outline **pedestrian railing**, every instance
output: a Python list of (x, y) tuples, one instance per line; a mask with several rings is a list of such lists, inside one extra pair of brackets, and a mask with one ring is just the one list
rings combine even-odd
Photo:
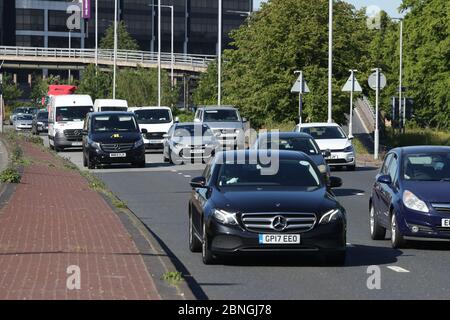
[[(24, 47), (0, 46), (0, 57), (5, 58), (27, 58), (39, 60), (43, 58), (47, 58), (56, 62), (72, 60), (78, 60), (82, 63), (93, 63), (96, 59), (96, 49), (58, 48)], [(183, 69), (187, 67), (194, 69), (206, 69), (209, 63), (213, 61), (216, 57), (212, 55), (202, 55), (173, 53), (162, 52), (161, 55), (161, 63), (166, 67), (173, 64), (175, 69)], [(158, 52), (119, 50), (117, 52), (117, 64), (152, 65), (158, 63)], [(113, 64), (114, 58), (114, 51), (110, 49), (99, 49), (97, 53), (97, 59), (100, 64)]]

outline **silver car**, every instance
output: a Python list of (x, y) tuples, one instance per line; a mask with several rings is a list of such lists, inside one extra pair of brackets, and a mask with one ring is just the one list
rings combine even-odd
[(14, 127), (16, 131), (31, 130), (32, 128), (33, 115), (31, 114), (21, 114), (17, 115), (15, 120), (14, 123)]
[(244, 124), (247, 120), (245, 118), (241, 118), (238, 109), (230, 106), (208, 106), (198, 108), (195, 115), (194, 121), (199, 123), (206, 124), (212, 129), (214, 133), (218, 135), (218, 139), (223, 149), (245, 149), (245, 139)]
[(204, 162), (214, 156), (219, 144), (216, 136), (208, 125), (196, 123), (175, 123), (164, 137), (164, 148), (163, 153), (164, 161), (174, 164), (181, 164), (187, 161)]

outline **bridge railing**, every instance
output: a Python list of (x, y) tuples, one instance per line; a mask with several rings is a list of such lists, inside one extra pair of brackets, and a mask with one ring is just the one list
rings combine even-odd
[[(95, 60), (95, 49), (61, 48), (24, 47), (0, 46), (0, 56), (20, 57), (66, 59), (88, 59)], [(126, 62), (140, 64), (155, 64), (158, 60), (158, 52), (139, 51), (117, 50), (117, 62)], [(174, 65), (182, 65), (200, 68), (206, 68), (211, 61), (213, 61), (216, 57), (212, 55), (198, 55), (174, 53), (173, 60)], [(112, 63), (114, 59), (114, 51), (110, 49), (98, 49), (98, 58), (100, 62), (109, 61), (107, 62)], [(163, 52), (161, 55), (161, 63), (167, 65), (172, 63), (172, 53)]]

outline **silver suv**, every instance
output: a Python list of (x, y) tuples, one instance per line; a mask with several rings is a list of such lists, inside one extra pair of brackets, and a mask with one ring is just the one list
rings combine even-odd
[(245, 146), (245, 133), (244, 124), (247, 120), (241, 117), (237, 108), (230, 106), (202, 106), (197, 109), (195, 115), (194, 122), (206, 124), (212, 129), (223, 149), (243, 149)]

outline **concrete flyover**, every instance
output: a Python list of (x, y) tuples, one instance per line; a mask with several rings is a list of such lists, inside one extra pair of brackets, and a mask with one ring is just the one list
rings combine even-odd
[[(95, 64), (96, 60), (96, 54), (95, 49), (42, 48), (43, 47), (22, 47), (0, 46), (0, 63), (4, 61), (4, 67), (9, 68), (50, 69), (83, 69), (90, 64)], [(157, 52), (117, 50), (117, 66), (122, 67), (130, 67), (157, 68), (158, 62), (158, 56)], [(208, 64), (214, 60), (216, 56), (206, 55), (194, 55), (175, 53), (173, 57), (173, 69), (178, 72), (201, 73), (206, 71)], [(100, 67), (111, 66), (114, 64), (114, 54), (113, 50), (107, 49), (98, 49), (98, 63)], [(172, 66), (172, 54), (165, 52), (161, 54), (161, 64), (164, 69), (170, 70)]]

